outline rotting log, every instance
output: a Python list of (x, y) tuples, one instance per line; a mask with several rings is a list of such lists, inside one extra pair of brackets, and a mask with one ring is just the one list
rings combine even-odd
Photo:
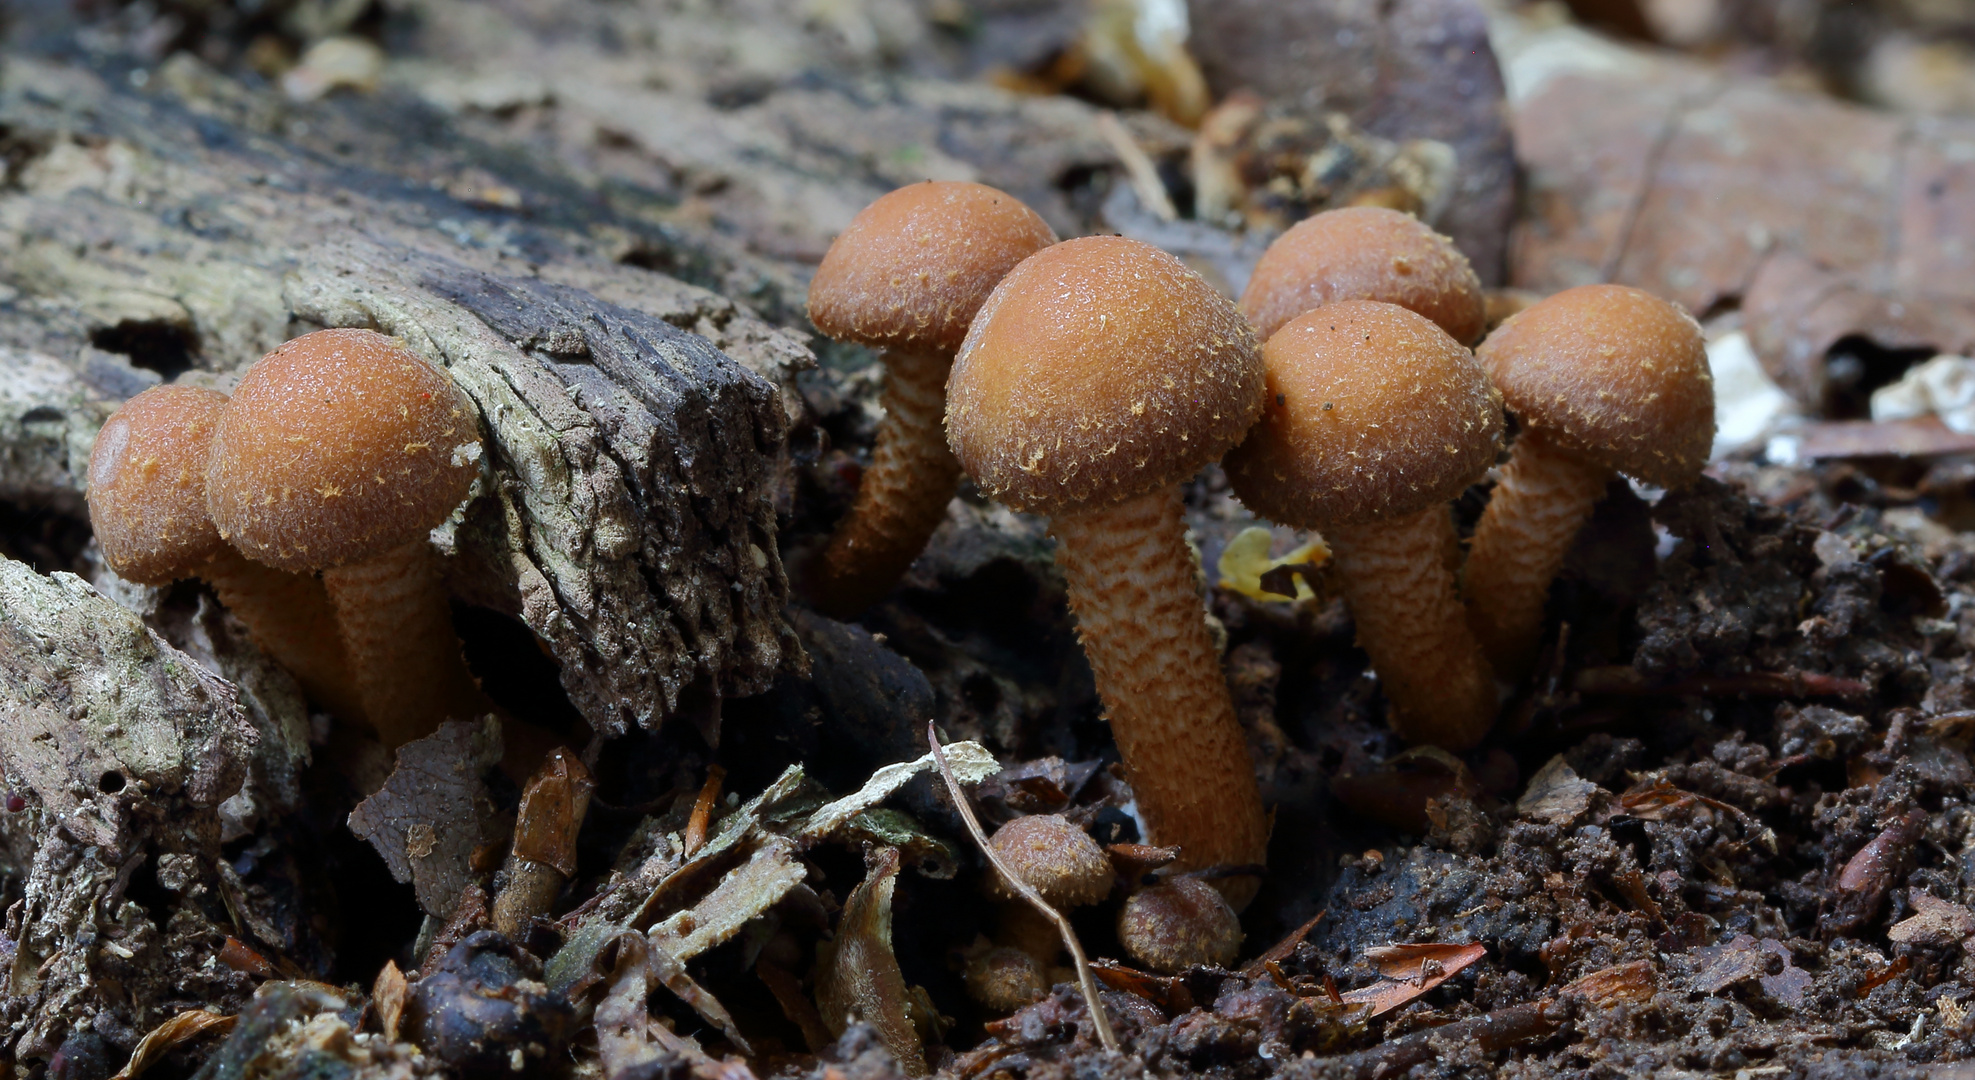
[[(495, 205), (434, 190), (422, 177), (483, 166), (487, 148), (445, 135), (432, 110), (409, 98), (314, 108), (300, 121), (277, 96), (252, 91), (181, 54), (139, 81), (124, 70), (9, 57), (0, 75), (0, 122), (9, 161), (0, 214), (0, 500), (76, 515), (93, 431), (118, 401), (164, 377), (225, 388), (243, 367), (286, 338), (320, 326), (371, 326), (399, 336), (449, 372), (480, 409), (489, 462), (464, 513), (437, 533), (458, 596), (520, 617), (555, 655), (569, 698), (595, 730), (610, 735), (686, 712), (713, 736), (720, 697), (757, 693), (803, 657), (782, 611), (788, 589), (775, 542), (774, 508), (794, 372), (812, 363), (803, 341), (709, 290), (614, 260), (628, 244), (671, 247), (724, 282), (752, 273), (776, 297), (789, 292), (781, 271), (702, 238), (619, 217), (565, 180), (516, 165)], [(397, 124), (375, 123), (395, 107)]]

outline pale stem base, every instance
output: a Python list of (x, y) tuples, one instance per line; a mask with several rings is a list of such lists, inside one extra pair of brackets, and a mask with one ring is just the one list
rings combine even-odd
[[(1181, 869), (1264, 863), (1267, 829), (1252, 761), (1206, 621), (1204, 603), (1196, 585), (1194, 556), (1185, 542), (1179, 487), (1172, 486), (1115, 506), (1062, 516), (1051, 521), (1079, 634), (1153, 844), (1181, 847)], [(1215, 882), (1238, 908), (1252, 897), (1257, 881), (1244, 875)]]
[(872, 457), (850, 511), (838, 527), (821, 559), (814, 589), (816, 603), (825, 613), (840, 617), (853, 616), (884, 596), (910, 567), (944, 517), (961, 475), (961, 468), (948, 447), (944, 430), (945, 389), (952, 358), (945, 352), (889, 350), (883, 354), (886, 370), (883, 409)]
[(1574, 541), (1615, 473), (1558, 449), (1533, 431), (1521, 435), (1479, 522), (1470, 549), (1463, 585), (1469, 624), (1502, 678), (1518, 682), (1529, 673), (1540, 645), (1548, 590)]
[(1404, 740), (1460, 751), (1476, 745), (1491, 728), (1499, 705), (1492, 671), (1468, 628), (1444, 554), (1452, 526), (1446, 506), (1435, 505), (1410, 516), (1364, 524), (1328, 526), (1323, 532), (1333, 548), (1344, 596), (1353, 614), (1359, 645), (1366, 650), (1391, 706), (1391, 725)]
[(326, 570), (322, 578), (336, 613), (357, 690), (372, 726), (386, 745), (393, 748), (433, 732), (448, 719), (467, 719), (494, 711), (464, 663), (436, 560), (427, 542), (421, 539), (362, 562)]
[(360, 722), (366, 720), (338, 631), (335, 614), (322, 583), (313, 576), (284, 571), (253, 561), (229, 546), (199, 570), (199, 576), (211, 586), (222, 604), (246, 626), (263, 652), (292, 675), (309, 699), (339, 718)]

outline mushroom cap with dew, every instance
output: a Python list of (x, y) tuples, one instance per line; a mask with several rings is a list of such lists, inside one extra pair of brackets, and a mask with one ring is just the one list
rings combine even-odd
[(1635, 288), (1594, 284), (1560, 292), (1521, 311), (1498, 328), (1477, 351), (1481, 362), (1501, 391), (1506, 404), (1526, 427), (1543, 432), (1552, 442), (1619, 473), (1666, 488), (1692, 483), (1707, 463), (1715, 428), (1713, 384), (1700, 325), (1679, 306)]
[(161, 585), (186, 576), (224, 549), (225, 542), (207, 514), (205, 492), (208, 461), (213, 436), (227, 396), (216, 391), (187, 386), (166, 385), (149, 388), (124, 403), (101, 428), (90, 457), (87, 498), (92, 525), (107, 564), (121, 577), (140, 584)]
[(1501, 401), (1471, 353), (1424, 316), (1389, 303), (1344, 300), (1311, 311), (1280, 329), (1264, 348), (1268, 393), (1262, 419), (1223, 463), (1234, 491), (1251, 510), (1278, 522), (1356, 524), (1409, 515), (1454, 498), (1488, 469), (1499, 451), (1503, 426)]
[[(1054, 907), (1077, 907), (1099, 902), (1110, 892), (1115, 875), (1110, 860), (1086, 831), (1059, 815), (1031, 815), (1014, 819), (999, 827), (989, 842), (996, 856)], [(997, 875), (994, 885), (997, 895), (1013, 896)]]
[(1346, 299), (1377, 300), (1402, 306), (1432, 320), (1459, 342), (1472, 343), (1481, 337), (1486, 325), (1485, 299), (1479, 278), (1453, 241), (1406, 213), (1379, 207), (1352, 207), (1323, 212), (1299, 222), (1271, 244), (1261, 257), (1240, 300), (1240, 308), (1264, 341), (1293, 319), (1316, 307)]
[(252, 559), (286, 570), (306, 572), (360, 561), (424, 537), (462, 501), (478, 469), (480, 446), (474, 413), (447, 375), (395, 339), (369, 330), (333, 329), (311, 333), (283, 345), (248, 369), (219, 422), (207, 482), (207, 504), (222, 534)]
[(956, 359), (948, 387), (947, 436), (957, 458), (984, 491), (1019, 510), (1054, 515), (1072, 507), (1114, 504), (1187, 479), (1238, 441), (1262, 407), (1263, 378), (1252, 330), (1230, 302), (1173, 256), (1141, 242), (1118, 237), (1092, 237), (1061, 242), (1030, 257), (1004, 277), (976, 318)]
[(992, 187), (972, 182), (929, 181), (890, 191), (860, 212), (830, 246), (810, 286), (807, 312), (813, 324), (828, 337), (878, 347), (919, 347), (951, 352), (958, 348), (976, 312), (1000, 279), (1023, 259), (1057, 240), (1049, 225), (1019, 200)]

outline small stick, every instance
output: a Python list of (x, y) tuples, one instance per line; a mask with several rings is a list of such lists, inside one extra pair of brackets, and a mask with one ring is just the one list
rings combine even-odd
[(711, 816), (720, 793), (726, 769), (716, 764), (708, 767), (707, 778), (697, 798), (690, 816), (683, 842), (687, 859), (692, 857), (707, 840)]
[(972, 837), (986, 858), (1010, 888), (1056, 926), (1063, 942), (1072, 957), (1098, 1040), (1106, 1051), (1117, 1054), (1121, 1049), (1101, 1004), (1090, 965), (1068, 920), (1025, 881), (1009, 869), (995, 854), (959, 783), (948, 762), (937, 734), (934, 722), (928, 721), (928, 735), (932, 753), (958, 810)]

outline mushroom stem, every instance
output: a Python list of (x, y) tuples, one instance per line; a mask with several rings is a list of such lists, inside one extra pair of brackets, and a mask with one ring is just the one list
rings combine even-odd
[(249, 559), (227, 545), (196, 571), (212, 588), (222, 604), (246, 626), (263, 652), (290, 672), (307, 696), (337, 717), (360, 722), (366, 719), (360, 698), (351, 683), (349, 660), (338, 634), (336, 618), (322, 583), (312, 576), (279, 570)]
[[(1110, 506), (1076, 511), (1055, 517), (1051, 524), (1083, 647), (1153, 844), (1181, 847), (1180, 869), (1262, 864), (1266, 858), (1267, 830), (1251, 758), (1207, 624), (1196, 582), (1193, 554), (1184, 540), (1180, 487), (1170, 485)], [(1243, 874), (1216, 883), (1237, 907), (1251, 898), (1259, 882)]]
[(1518, 682), (1532, 667), (1541, 637), (1548, 589), (1578, 534), (1616, 473), (1562, 449), (1533, 429), (1521, 434), (1481, 517), (1472, 541), (1463, 584), (1468, 623), (1500, 676)]
[(1409, 515), (1364, 524), (1332, 525), (1324, 530), (1332, 546), (1343, 592), (1354, 617), (1359, 645), (1365, 649), (1391, 703), (1391, 725), (1407, 742), (1431, 744), (1457, 751), (1471, 748), (1487, 734), (1499, 705), (1489, 664), (1469, 632), (1455, 589), (1455, 580), (1442, 559), (1452, 525), (1446, 507), (1435, 505)]
[(324, 570), (323, 581), (335, 611), (357, 691), (368, 719), (385, 745), (394, 748), (435, 731), (448, 718), (465, 719), (494, 711), (464, 663), (435, 558), (423, 538), (388, 550), (372, 558)]
[(958, 484), (961, 468), (947, 445), (944, 429), (945, 388), (953, 354), (948, 350), (885, 350), (884, 416), (878, 428), (876, 445), (850, 512), (839, 525), (824, 554), (815, 588), (816, 603), (827, 614), (841, 618), (855, 615), (883, 596), (905, 573), (937, 527)]

